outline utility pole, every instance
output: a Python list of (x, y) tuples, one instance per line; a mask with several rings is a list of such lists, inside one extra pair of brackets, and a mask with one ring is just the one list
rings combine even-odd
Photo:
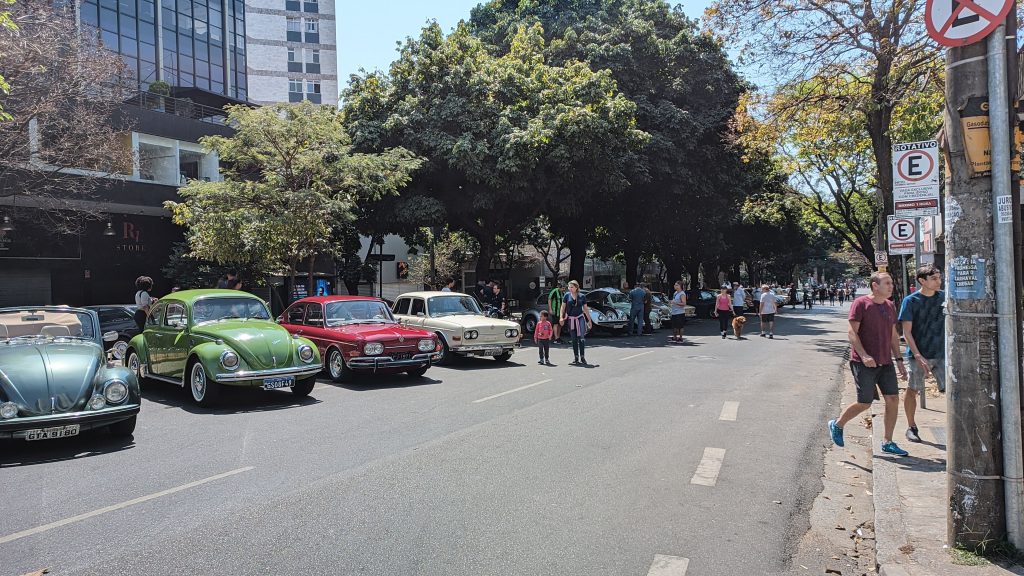
[[(1006, 28), (1001, 22), (986, 39), (963, 45), (948, 44), (944, 131), (948, 153), (945, 228), (948, 268), (946, 298), (946, 352), (950, 371), (947, 375), (948, 477), (949, 504), (947, 530), (949, 544), (976, 548), (985, 541), (1008, 539), (1020, 547), (1020, 401), (1017, 364), (1017, 339), (1012, 222), (998, 213), (1002, 195), (1010, 195), (1010, 122), (1005, 61), (1007, 45)], [(979, 23), (979, 19), (955, 11), (951, 17), (939, 18), (940, 29), (955, 36), (955, 28)], [(978, 146), (966, 145), (965, 135), (975, 142), (982, 131), (991, 133), (991, 161)]]

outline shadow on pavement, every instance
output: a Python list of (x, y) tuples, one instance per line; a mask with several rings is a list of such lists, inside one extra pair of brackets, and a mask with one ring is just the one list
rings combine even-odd
[[(370, 374), (357, 374), (349, 382), (336, 383), (329, 379), (318, 380), (318, 385), (321, 384), (353, 391), (369, 391), (383, 389), (408, 388), (426, 386), (443, 383), (441, 380), (425, 376), (415, 377), (405, 374), (374, 375)], [(318, 392), (314, 389), (313, 396)]]
[[(169, 383), (147, 380), (142, 387), (142, 396), (144, 400), (162, 405), (166, 408), (179, 408), (189, 413), (222, 415), (272, 411), (314, 405), (322, 402), (313, 396), (301, 397), (296, 396), (289, 390), (265, 390), (257, 388), (248, 388), (225, 386), (218, 403), (210, 408), (198, 407), (193, 401), (188, 391)], [(142, 413), (144, 418), (145, 406)]]
[(132, 437), (117, 437), (110, 435), (106, 429), (95, 429), (82, 432), (80, 435), (70, 438), (40, 441), (8, 440), (0, 440), (0, 468), (28, 466), (90, 457), (118, 452), (133, 448), (135, 444)]

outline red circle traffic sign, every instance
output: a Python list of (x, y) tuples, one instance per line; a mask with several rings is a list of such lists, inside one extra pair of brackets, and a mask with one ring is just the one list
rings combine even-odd
[(914, 221), (909, 219), (895, 219), (890, 226), (890, 237), (894, 240), (901, 242), (904, 242), (913, 239), (916, 233)]
[[(911, 182), (915, 182), (923, 180), (931, 176), (932, 172), (935, 168), (933, 159), (930, 155), (919, 150), (908, 150), (897, 160), (897, 170), (900, 176), (905, 180)], [(928, 166), (923, 172), (921, 176), (915, 177), (909, 176), (905, 171), (904, 161), (911, 155), (921, 156), (927, 160)]]
[(952, 47), (968, 45), (984, 38), (1004, 21), (1013, 4), (1013, 0), (927, 0), (925, 16), (926, 27), (929, 35), (941, 45)]

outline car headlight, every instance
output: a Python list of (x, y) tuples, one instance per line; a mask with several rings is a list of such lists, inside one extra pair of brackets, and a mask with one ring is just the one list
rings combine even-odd
[(234, 370), (238, 368), (239, 364), (239, 359), (236, 353), (230, 350), (225, 350), (220, 356), (220, 363), (223, 368), (230, 370)]
[(466, 330), (463, 335), (465, 339), (474, 339), (478, 338), (479, 334), (478, 331), (474, 330)]
[(421, 339), (418, 343), (418, 350), (422, 352), (426, 352), (433, 351), (435, 347), (435, 342), (431, 339)]
[(0, 418), (5, 419), (10, 419), (16, 417), (18, 414), (18, 406), (13, 402), (5, 402), (0, 405)]
[(514, 338), (518, 336), (519, 332), (517, 329), (509, 329), (505, 331), (505, 336), (508, 338)]
[(119, 380), (113, 380), (107, 384), (103, 392), (103, 395), (107, 403), (112, 404), (118, 404), (122, 402), (127, 398), (129, 393), (127, 385), (123, 382)]
[(597, 316), (598, 322), (604, 322), (608, 319), (607, 318), (603, 313), (599, 313)]
[(88, 402), (88, 408), (95, 410), (100, 410), (106, 406), (106, 401), (104, 397), (99, 394), (94, 394)]
[[(304, 344), (299, 346), (298, 351), (299, 358), (304, 362), (308, 363), (312, 361), (314, 357), (314, 353), (312, 347)], [(380, 351), (372, 354), (378, 354), (383, 351), (383, 346), (378, 344), (380, 347)], [(368, 352), (366, 353), (370, 354), (372, 353)], [(367, 347), (370, 345), (368, 343)]]
[(379, 355), (383, 353), (384, 349), (384, 345), (380, 343), (367, 343), (364, 347), (363, 351), (367, 355)]

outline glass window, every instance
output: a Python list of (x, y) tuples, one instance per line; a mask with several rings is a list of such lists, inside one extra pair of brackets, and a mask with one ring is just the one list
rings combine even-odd
[(193, 58), (189, 57), (182, 56), (179, 60), (178, 65), (179, 70), (183, 73), (193, 74), (194, 70), (194, 62)]
[(146, 326), (156, 326), (160, 325), (166, 306), (166, 304), (160, 303), (153, 309), (151, 311), (147, 318), (146, 322)]
[(195, 20), (205, 22), (209, 22), (209, 16), (207, 8), (205, 5), (200, 5), (197, 3), (194, 8), (193, 13)]
[(172, 31), (176, 31), (176, 14), (172, 11), (164, 7), (161, 12), (162, 16), (162, 26), (166, 29)]
[(309, 62), (316, 64), (320, 64), (320, 50), (310, 50), (310, 58)]
[(137, 35), (136, 19), (122, 16), (120, 20), (119, 31), (122, 38), (136, 39), (138, 34)]
[(98, 8), (94, 5), (83, 5), (81, 12), (81, 19), (83, 24), (96, 28), (99, 28), (99, 21)]
[(401, 298), (395, 303), (394, 312), (395, 314), (406, 315), (408, 314), (410, 307), (410, 299), (406, 298)]
[(208, 29), (208, 25), (206, 22), (195, 20), (194, 23), (194, 35), (197, 39), (206, 40), (207, 36)]
[(118, 9), (121, 15), (134, 17), (136, 14), (136, 7), (135, 0), (120, 0)]
[(307, 81), (307, 93), (312, 94), (320, 94), (321, 89), (320, 82), (316, 81)]
[(167, 307), (165, 316), (163, 326), (168, 327), (174, 327), (173, 325), (180, 327), (186, 325), (186, 316), (184, 306), (178, 303), (170, 303)]
[(191, 38), (189, 36), (179, 33), (178, 38), (178, 46), (180, 53), (184, 56), (193, 56), (193, 47)]
[(192, 16), (192, 2), (189, 0), (177, 0), (177, 11), (179, 15)]
[(133, 57), (138, 56), (138, 45), (137, 41), (131, 38), (124, 38), (123, 36), (120, 40), (120, 50), (122, 55)]
[(195, 323), (234, 318), (247, 318), (269, 320), (270, 315), (263, 301), (253, 296), (245, 297), (209, 297), (198, 300), (193, 304), (192, 317)]
[(287, 61), (291, 63), (296, 61), (296, 52), (294, 48), (288, 48), (287, 51)]
[(197, 77), (210, 78), (210, 68), (208, 63), (204, 60), (196, 59), (195, 64), (195, 73)]
[(140, 18), (146, 22), (155, 22), (155, 5), (153, 1), (149, 0), (140, 0), (139, 6), (140, 10)]
[(152, 24), (140, 23), (139, 30), (139, 39), (140, 41), (155, 45), (156, 43), (156, 29)]
[(165, 56), (168, 50), (174, 52), (177, 50), (177, 37), (175, 33), (168, 31), (163, 35), (165, 54)]
[(113, 10), (105, 8), (100, 8), (100, 26), (104, 31), (115, 32), (118, 30), (117, 12)]
[[(377, 300), (349, 300), (329, 302), (327, 306), (327, 326), (337, 326), (351, 323), (355, 324), (366, 323), (391, 323), (395, 321), (385, 303)], [(307, 324), (310, 318), (307, 317)]]
[(289, 92), (298, 93), (302, 93), (302, 81), (295, 79), (289, 79)]
[(293, 32), (297, 32), (301, 31), (301, 23), (300, 19), (296, 18), (287, 18), (287, 31)]
[(115, 52), (119, 50), (119, 39), (116, 33), (103, 31), (101, 33), (101, 41), (103, 45), (110, 50)]
[(451, 296), (444, 296), (432, 297), (430, 300), (430, 312), (431, 316), (435, 317), (439, 315), (456, 314), (481, 314), (479, 306), (473, 297), (466, 295), (453, 295)]
[(211, 24), (209, 31), (209, 35), (211, 42), (217, 45), (222, 45), (223, 39), (223, 31), (221, 27), (216, 25)]
[(419, 315), (425, 315), (425, 308), (423, 299), (417, 298), (413, 298), (411, 302), (410, 315), (416, 316)]
[(318, 20), (307, 20), (305, 23), (305, 29), (307, 33), (318, 33)]
[(305, 310), (305, 306), (300, 304), (292, 306), (288, 311), (287, 316), (287, 323), (292, 324), (301, 325), (303, 321)]
[(179, 31), (183, 33), (190, 33), (192, 28), (192, 17), (179, 13), (177, 20)]
[(314, 303), (309, 303), (306, 308), (306, 315), (305, 322), (307, 325), (318, 326), (323, 326), (324, 318), (322, 304)]
[(197, 39), (194, 44), (195, 44), (195, 57), (198, 63), (199, 61), (208, 62), (209, 58), (209, 47), (208, 43), (201, 41)]

